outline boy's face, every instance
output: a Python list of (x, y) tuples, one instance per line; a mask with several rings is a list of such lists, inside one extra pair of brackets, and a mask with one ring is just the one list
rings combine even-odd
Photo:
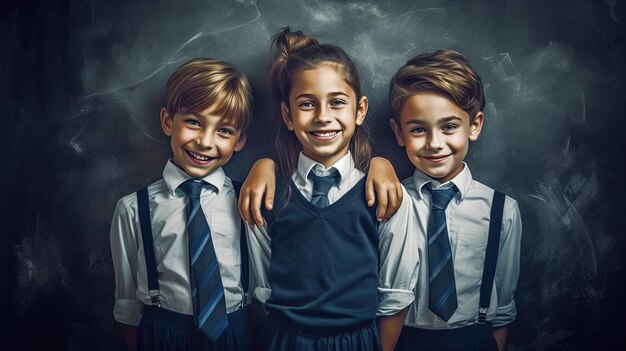
[(476, 141), (481, 131), (483, 120), (483, 115), (480, 111), (471, 123), (470, 116), (450, 99), (444, 95), (436, 92), (424, 91), (416, 94), (406, 100), (400, 113), (400, 124), (393, 118), (389, 121), (399, 145), (405, 147), (407, 155), (413, 165), (431, 177), (443, 183), (453, 179), (463, 168), (463, 161), (468, 151), (469, 140)]
[(171, 146), (175, 164), (191, 176), (195, 178), (203, 177), (217, 169), (229, 161), (233, 153), (241, 150), (245, 144), (246, 136), (241, 134), (241, 130), (229, 123), (221, 116), (212, 114), (212, 107), (200, 112), (177, 113), (171, 117), (166, 109), (161, 108), (161, 123), (164, 133), (171, 138)]

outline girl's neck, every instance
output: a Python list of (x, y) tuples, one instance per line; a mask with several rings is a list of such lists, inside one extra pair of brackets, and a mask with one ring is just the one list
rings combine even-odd
[(348, 147), (340, 152), (330, 155), (323, 155), (312, 153), (307, 150), (303, 150), (303, 154), (313, 160), (323, 165), (326, 170), (331, 167), (349, 153)]

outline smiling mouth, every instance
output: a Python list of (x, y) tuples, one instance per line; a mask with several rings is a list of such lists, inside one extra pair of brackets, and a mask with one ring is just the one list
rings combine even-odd
[(320, 139), (331, 139), (336, 136), (339, 132), (340, 131), (313, 131), (309, 133), (312, 134), (315, 138)]
[(425, 159), (431, 162), (437, 163), (440, 162), (444, 161), (446, 158), (450, 156), (451, 155), (436, 155), (432, 156), (421, 156)]
[(215, 157), (211, 157), (192, 152), (188, 150), (184, 149), (184, 150), (188, 156), (189, 156), (192, 161), (195, 161), (199, 163), (206, 163), (212, 160), (213, 159), (215, 159)]

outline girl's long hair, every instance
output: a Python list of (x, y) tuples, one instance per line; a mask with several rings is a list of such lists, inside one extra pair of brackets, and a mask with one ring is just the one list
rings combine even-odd
[[(363, 95), (361, 84), (357, 69), (348, 55), (339, 47), (327, 44), (321, 44), (315, 39), (300, 31), (292, 32), (288, 26), (279, 30), (272, 38), (271, 50), (273, 61), (268, 79), (274, 105), (274, 111), (280, 115), (280, 106), (283, 102), (289, 106), (289, 96), (294, 75), (303, 70), (309, 70), (328, 65), (336, 69), (338, 73), (342, 74), (346, 82), (354, 91), (358, 102)], [(302, 148), (301, 144), (294, 133), (288, 129), (285, 124), (281, 123), (275, 140), (279, 161), (279, 165), (285, 180), (289, 180), (297, 165), (298, 156)], [(357, 126), (349, 147), (356, 167), (362, 171), (366, 171), (372, 155), (366, 123)]]

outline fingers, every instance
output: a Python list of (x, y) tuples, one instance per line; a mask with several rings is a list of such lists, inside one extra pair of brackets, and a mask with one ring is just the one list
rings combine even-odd
[(385, 189), (384, 185), (380, 187), (376, 186), (376, 192), (378, 200), (378, 205), (376, 213), (377, 219), (379, 221), (383, 220), (384, 217), (387, 211), (389, 197), (388, 199), (389, 192)]
[(263, 218), (261, 212), (261, 205), (263, 197), (263, 193), (265, 192), (265, 186), (259, 190), (250, 192), (250, 207), (249, 211), (252, 218), (250, 223), (254, 223), (258, 226), (262, 226), (263, 222)]
[[(261, 204), (263, 200), (263, 195), (267, 188), (260, 188), (252, 189), (251, 187), (243, 186), (238, 201), (238, 208), (241, 218), (250, 225), (254, 225), (255, 224), (259, 226), (263, 225), (263, 217), (261, 211)], [(272, 187), (272, 197), (274, 191)]]
[(265, 206), (268, 211), (271, 211), (273, 208), (275, 193), (275, 178), (274, 181), (268, 183), (266, 187), (265, 200)]
[(250, 225), (254, 225), (263, 226), (263, 218), (261, 210), (261, 206), (265, 195), (265, 207), (270, 211), (273, 206), (275, 187), (275, 163), (270, 159), (259, 159), (253, 166), (248, 175), (242, 187), (238, 201), (238, 206), (240, 214), (243, 220)]
[(403, 199), (404, 194), (402, 185), (396, 187), (396, 192), (398, 201), (397, 210), (401, 206)]
[(388, 190), (387, 188), (388, 200), (387, 207), (382, 219), (385, 220), (389, 219), (392, 215), (396, 213), (400, 205), (400, 201), (398, 201), (397, 188), (397, 186), (391, 186)]
[(371, 207), (375, 202), (375, 196), (373, 180), (371, 178), (369, 172), (366, 181), (366, 183), (365, 194), (368, 207)]
[(377, 219), (380, 221), (386, 220), (392, 217), (398, 210), (402, 204), (403, 196), (402, 186), (398, 184), (393, 185), (381, 185), (377, 186), (375, 192), (379, 199), (377, 211)]
[(250, 198), (248, 195), (248, 189), (244, 186), (241, 191), (240, 195), (238, 199), (238, 209), (241, 217), (246, 223), (251, 224), (253, 223), (253, 218), (250, 212)]

